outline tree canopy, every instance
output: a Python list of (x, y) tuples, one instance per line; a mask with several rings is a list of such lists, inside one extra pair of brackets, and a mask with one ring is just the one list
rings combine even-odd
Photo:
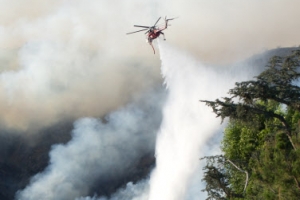
[(222, 145), (223, 155), (202, 158), (208, 162), (204, 168), (204, 176), (203, 180), (206, 184), (205, 190), (208, 194), (208, 199), (298, 199), (300, 196), (300, 153), (299, 149), (300, 145), (299, 130), (300, 126), (300, 89), (299, 85), (300, 69), (300, 50), (295, 50), (289, 55), (280, 57), (276, 56), (270, 59), (265, 71), (264, 71), (252, 80), (236, 83), (234, 88), (229, 90), (229, 97), (224, 97), (215, 101), (201, 100), (211, 107), (216, 116), (221, 118), (222, 123), (225, 118), (229, 118), (229, 122), (225, 130)]

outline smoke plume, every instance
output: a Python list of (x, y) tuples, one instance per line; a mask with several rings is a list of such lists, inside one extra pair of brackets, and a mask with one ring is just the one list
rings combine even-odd
[(252, 54), (268, 48), (298, 45), (298, 37), (300, 30), (296, 19), (300, 18), (298, 10), (299, 2), (295, 0), (281, 1), (275, 0), (243, 2), (238, 0), (220, 1), (187, 1), (177, 0), (153, 1), (147, 0), (142, 2), (135, 0), (120, 2), (99, 0), (101, 1), (86, 0), (47, 1), (28, 0), (19, 2), (3, 0), (0, 10), (1, 15), (0, 20), (0, 113), (3, 113), (0, 123), (3, 127), (19, 130), (30, 130), (54, 124), (66, 118), (75, 119), (84, 116), (101, 116), (131, 101), (131, 96), (153, 86), (153, 83), (161, 81), (158, 66), (158, 59), (153, 56), (151, 48), (144, 43), (145, 34), (125, 35), (125, 33), (134, 30), (133, 24), (150, 25), (160, 16), (180, 17), (172, 22), (166, 33), (167, 40), (176, 46), (189, 52), (204, 62), (224, 63), (247, 57)]
[[(11, 129), (30, 131), (54, 124), (65, 119), (74, 119), (84, 116), (101, 116), (131, 101), (133, 96), (154, 86), (154, 84), (160, 81), (159, 68), (153, 66), (153, 62), (142, 56), (137, 57), (134, 50), (137, 46), (125, 37), (125, 24), (129, 26), (128, 21), (131, 17), (123, 17), (129, 14), (129, 10), (121, 11), (126, 4), (115, 4), (104, 1), (56, 1), (48, 7), (44, 4), (33, 0), (25, 2), (32, 8), (27, 10), (8, 1), (6, 3), (14, 12), (1, 12), (6, 15), (0, 28), (0, 49), (6, 53), (2, 55), (2, 64), (0, 78), (0, 113), (4, 113), (0, 121), (3, 127)], [(114, 13), (105, 12), (105, 10), (115, 11), (123, 14), (114, 16)], [(36, 10), (32, 14), (31, 10)]]
[(83, 118), (75, 122), (71, 141), (64, 145), (61, 144), (53, 146), (50, 153), (50, 162), (48, 167), (42, 172), (34, 176), (31, 180), (30, 184), (23, 190), (18, 192), (17, 199), (23, 200), (54, 199), (73, 199), (80, 196), (89, 194), (91, 188), (96, 184), (110, 184), (115, 179), (119, 179), (126, 176), (130, 171), (136, 162), (144, 155), (153, 152), (156, 133), (161, 121), (161, 116), (160, 109), (164, 94), (158, 91), (154, 91), (142, 97), (142, 99), (108, 115), (105, 119), (108, 122), (93, 118)]

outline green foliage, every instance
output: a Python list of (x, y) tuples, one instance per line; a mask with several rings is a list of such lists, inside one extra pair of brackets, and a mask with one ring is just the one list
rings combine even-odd
[(262, 150), (257, 152), (258, 156), (251, 158), (251, 162), (250, 162), (252, 177), (250, 182), (260, 185), (261, 189), (254, 189), (249, 183), (249, 189), (246, 193), (250, 196), (260, 196), (264, 199), (274, 199), (274, 197), (278, 198), (291, 199), (298, 199), (295, 197), (299, 197), (300, 193), (299, 187), (297, 181), (300, 176), (299, 169), (299, 165), (295, 164), (295, 161), (297, 164), (300, 156), (299, 152), (292, 151), (290, 147), (286, 148), (282, 148), (282, 144), (286, 143), (289, 144), (285, 138), (284, 140), (285, 134), (280, 134), (275, 136), (272, 140), (266, 141)]
[[(299, 69), (300, 63), (300, 49), (285, 57), (273, 57), (268, 64), (267, 69), (253, 80), (239, 83), (236, 83), (236, 87), (228, 91), (231, 97), (224, 97), (223, 100), (216, 99), (215, 101), (202, 101), (212, 108), (216, 115), (222, 119), (229, 118), (229, 122), (225, 130), (221, 148), (224, 154), (216, 160), (214, 156), (205, 158), (210, 160), (204, 169), (204, 180), (208, 186), (204, 190), (208, 192), (210, 198), (215, 199), (292, 199), (299, 199), (300, 195), (300, 93), (300, 89), (295, 83), (300, 77)], [(245, 173), (249, 175), (249, 181), (245, 178)]]
[[(226, 195), (229, 190), (228, 184), (229, 185), (228, 181), (224, 172), (218, 171), (220, 170), (216, 167), (212, 165), (209, 165), (204, 168), (205, 172), (204, 171), (205, 177), (203, 180), (207, 183), (206, 186), (206, 190), (209, 191), (208, 194), (209, 198), (206, 199), (212, 199), (225, 200), (227, 195)], [(223, 193), (224, 195), (224, 196), (222, 195)]]
[(221, 155), (217, 156), (213, 156), (201, 158), (206, 160), (207, 164), (203, 169), (204, 171), (204, 178), (201, 180), (206, 182), (206, 188), (201, 191), (207, 191), (208, 195), (208, 196), (207, 200), (213, 199), (216, 200), (225, 200), (233, 198), (241, 198), (244, 196), (240, 193), (236, 193), (231, 189), (228, 177), (230, 176), (229, 172), (225, 166), (229, 165), (227, 160)]

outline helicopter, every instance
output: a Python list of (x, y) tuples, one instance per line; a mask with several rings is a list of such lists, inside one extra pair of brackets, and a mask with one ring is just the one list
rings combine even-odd
[(167, 29), (168, 25), (168, 21), (175, 19), (176, 18), (169, 18), (168, 20), (166, 16), (165, 18), (165, 22), (164, 27), (160, 28), (156, 26), (159, 21), (161, 18), (160, 16), (153, 26), (148, 26), (134, 25), (134, 27), (144, 28), (142, 29), (137, 31), (126, 33), (127, 34), (131, 34), (143, 31), (147, 31), (144, 33), (147, 34), (147, 41), (151, 46), (155, 55), (155, 50), (153, 46), (152, 41), (157, 38), (162, 34), (165, 41), (166, 39), (164, 33), (162, 31), (166, 29)]

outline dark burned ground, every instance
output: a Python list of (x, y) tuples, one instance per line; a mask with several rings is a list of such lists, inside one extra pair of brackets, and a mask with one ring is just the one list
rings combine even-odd
[[(22, 133), (18, 134), (13, 134), (2, 131), (0, 135), (0, 200), (10, 200), (14, 199), (15, 193), (19, 190), (24, 189), (29, 182), (31, 177), (38, 173), (43, 171), (47, 167), (49, 160), (49, 152), (53, 144), (64, 143), (68, 142), (71, 138), (71, 132), (73, 128), (73, 122), (64, 122), (40, 131), (42, 134), (35, 134), (43, 136), (31, 140), (35, 142), (27, 141), (31, 139), (21, 137)], [(111, 179), (102, 180), (100, 176), (91, 189), (89, 195), (93, 196), (95, 194), (108, 196), (115, 192), (118, 189), (125, 186), (129, 182), (136, 182), (144, 178), (149, 174), (155, 163), (154, 152), (149, 152), (133, 163), (132, 163), (131, 167), (126, 174), (120, 177), (115, 177)]]

